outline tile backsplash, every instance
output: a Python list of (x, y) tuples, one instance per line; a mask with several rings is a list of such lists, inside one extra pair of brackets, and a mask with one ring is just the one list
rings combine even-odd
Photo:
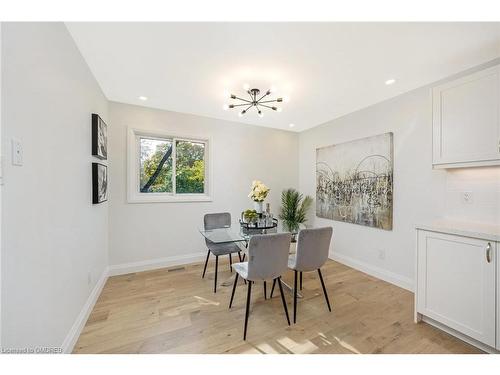
[(446, 172), (446, 217), (462, 221), (468, 221), (492, 224), (500, 224), (500, 167), (481, 167), (483, 168), (451, 169)]

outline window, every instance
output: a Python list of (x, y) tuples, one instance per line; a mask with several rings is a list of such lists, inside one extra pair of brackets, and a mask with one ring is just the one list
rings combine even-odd
[(208, 168), (208, 140), (194, 137), (182, 137), (135, 130), (129, 130), (129, 202), (171, 202), (194, 201), (211, 201), (210, 196)]

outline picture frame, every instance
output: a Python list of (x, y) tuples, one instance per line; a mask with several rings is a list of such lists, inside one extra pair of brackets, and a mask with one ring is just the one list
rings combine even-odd
[(107, 125), (98, 114), (93, 113), (91, 117), (92, 137), (92, 155), (99, 159), (103, 160), (107, 160)]
[(107, 166), (103, 164), (97, 163), (92, 163), (92, 203), (97, 204), (102, 203), (108, 200), (108, 181)]
[(393, 227), (393, 182), (394, 166), (393, 133), (389, 132), (316, 149), (316, 216), (322, 218), (391, 231)]

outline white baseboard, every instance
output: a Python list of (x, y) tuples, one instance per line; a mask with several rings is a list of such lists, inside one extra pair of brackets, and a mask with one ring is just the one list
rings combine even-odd
[(109, 276), (120, 275), (130, 273), (169, 267), (197, 262), (204, 260), (206, 256), (206, 252), (202, 252), (143, 261), (116, 265), (108, 266), (103, 272), (70, 330), (61, 346), (64, 353), (71, 353), (80, 335)]
[(113, 265), (109, 266), (108, 276), (112, 276), (119, 275), (150, 270), (187, 264), (202, 261), (204, 260), (207, 254), (206, 252), (201, 252), (197, 253), (193, 253), (182, 255), (160, 258), (149, 260)]
[(414, 291), (414, 283), (412, 279), (405, 277), (378, 267), (352, 258), (338, 253), (330, 252), (329, 258), (372, 276), (380, 279), (412, 292)]
[(106, 267), (91, 293), (73, 325), (70, 330), (63, 343), (61, 347), (62, 347), (63, 353), (71, 353), (87, 321), (89, 316), (92, 311), (97, 300), (100, 295), (105, 284), (108, 278), (108, 268)]

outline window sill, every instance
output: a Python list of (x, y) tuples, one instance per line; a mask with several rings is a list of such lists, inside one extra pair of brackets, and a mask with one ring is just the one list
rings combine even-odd
[(209, 202), (213, 201), (212, 197), (208, 195), (202, 194), (187, 194), (183, 196), (180, 195), (172, 196), (161, 194), (150, 193), (146, 195), (139, 195), (129, 196), (127, 202), (130, 203), (178, 203), (201, 202)]

